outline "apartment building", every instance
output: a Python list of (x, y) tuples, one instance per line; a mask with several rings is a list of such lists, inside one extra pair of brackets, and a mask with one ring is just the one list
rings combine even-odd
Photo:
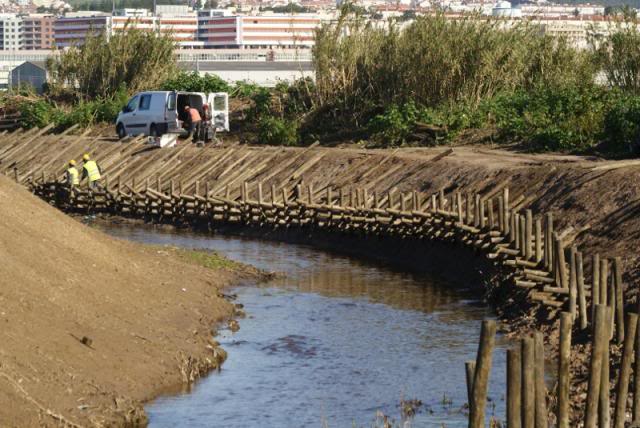
[(54, 40), (54, 30), (55, 16), (48, 14), (31, 14), (23, 16), (23, 36), (24, 42), (23, 49), (28, 50), (52, 49)]
[(313, 14), (281, 15), (276, 14), (255, 16), (245, 15), (226, 15), (218, 10), (206, 10), (198, 12), (198, 40), (203, 42), (205, 48), (260, 48), (277, 49), (308, 48), (314, 45), (314, 33), (321, 23), (320, 16)]
[(23, 21), (21, 17), (15, 14), (0, 14), (0, 49), (5, 50), (19, 50), (24, 48), (23, 31)]
[(83, 43), (87, 36), (91, 34), (95, 35), (105, 31), (110, 32), (112, 23), (112, 16), (106, 13), (86, 11), (88, 12), (82, 12), (68, 13), (63, 16), (57, 17), (54, 24), (54, 46), (58, 48), (62, 48)]

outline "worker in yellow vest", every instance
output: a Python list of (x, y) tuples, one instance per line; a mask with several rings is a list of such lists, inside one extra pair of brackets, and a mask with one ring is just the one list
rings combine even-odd
[(73, 159), (68, 162), (68, 168), (66, 171), (66, 183), (69, 188), (72, 188), (78, 185), (80, 180), (79, 172), (76, 167), (76, 161)]
[(95, 161), (91, 160), (89, 154), (84, 154), (83, 159), (84, 163), (83, 167), (82, 180), (86, 177), (88, 178), (89, 186), (90, 189), (95, 189), (98, 183), (101, 178), (101, 170), (99, 166)]

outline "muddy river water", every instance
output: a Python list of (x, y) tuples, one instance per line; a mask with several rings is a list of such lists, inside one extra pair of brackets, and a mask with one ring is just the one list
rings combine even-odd
[[(225, 291), (237, 295), (237, 301), (245, 306), (247, 317), (239, 320), (240, 331), (219, 330), (217, 339), (229, 353), (220, 373), (213, 373), (200, 381), (186, 394), (158, 398), (146, 406), (151, 427), (382, 427), (382, 413), (394, 419), (396, 427), (467, 427), (464, 362), (475, 358), (481, 319), (492, 316), (492, 312), (478, 301), (478, 290), (456, 288), (427, 276), (399, 272), (390, 267), (336, 255), (305, 246), (143, 226), (119, 225), (95, 225), (111, 235), (140, 242), (218, 251), (232, 259), (286, 275), (265, 284), (244, 284)], [(487, 414), (505, 420), (505, 341), (499, 337), (491, 377)], [(422, 404), (413, 418), (403, 418), (400, 402), (419, 399)]]

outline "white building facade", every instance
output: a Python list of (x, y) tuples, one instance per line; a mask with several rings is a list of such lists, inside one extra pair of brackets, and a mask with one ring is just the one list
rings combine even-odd
[(205, 48), (237, 48), (241, 49), (250, 48), (286, 49), (309, 48), (314, 44), (315, 30), (321, 25), (320, 16), (313, 14), (279, 15), (262, 15), (258, 16), (242, 15), (225, 15), (217, 10), (206, 10), (198, 12), (198, 40), (203, 42)]

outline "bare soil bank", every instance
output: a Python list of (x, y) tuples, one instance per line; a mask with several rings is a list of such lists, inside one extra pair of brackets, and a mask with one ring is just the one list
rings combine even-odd
[[(226, 355), (212, 340), (212, 326), (233, 315), (233, 305), (219, 296), (218, 289), (239, 277), (233, 269), (211, 270), (187, 261), (172, 249), (147, 247), (114, 239), (87, 227), (44, 203), (4, 177), (0, 177), (0, 375), (0, 426), (131, 426), (145, 423), (146, 419), (141, 403), (167, 390), (179, 387), (220, 364)], [(90, 342), (83, 344), (82, 337), (90, 338)]]

